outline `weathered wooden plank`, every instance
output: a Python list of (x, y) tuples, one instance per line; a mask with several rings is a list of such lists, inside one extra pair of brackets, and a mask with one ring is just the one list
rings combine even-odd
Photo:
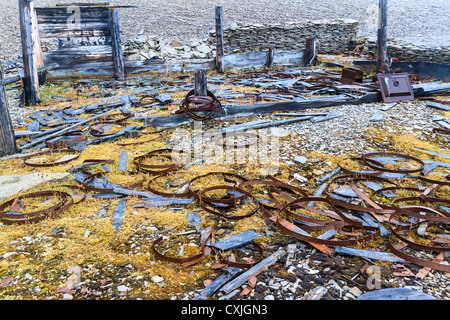
[(31, 0), (19, 0), (19, 9), (20, 27), (22, 46), (22, 51), (24, 76), (23, 81), (24, 85), (25, 101), (25, 105), (35, 105), (40, 102), (39, 95), (39, 82), (37, 68), (38, 70), (37, 58), (35, 54), (33, 38), (32, 18), (31, 9)]
[(195, 71), (194, 76), (194, 95), (197, 96), (207, 96), (207, 83), (206, 70), (204, 69), (200, 69)]
[(307, 38), (306, 41), (306, 45), (304, 57), (304, 64), (307, 66), (314, 66), (316, 61), (317, 49), (316, 42), (316, 38)]
[(386, 73), (387, 51), (387, 11), (388, 9), (387, 0), (379, 0), (379, 22), (377, 34), (377, 57), (376, 72), (377, 74), (382, 73)]
[(223, 10), (221, 6), (217, 6), (215, 10), (215, 16), (216, 38), (216, 69), (219, 73), (223, 73), (224, 71), (223, 57), (224, 57), (223, 35)]
[(9, 112), (9, 108), (8, 101), (4, 84), (4, 80), (2, 67), (0, 62), (0, 156), (2, 156), (17, 153), (17, 148), (14, 133), (10, 116)]
[(111, 32), (112, 45), (113, 59), (115, 68), (116, 78), (119, 80), (124, 80), (125, 76), (123, 55), (121, 39), (120, 35), (119, 18), (117, 9), (109, 9), (109, 20)]
[(272, 254), (267, 258), (263, 260), (239, 276), (222, 287), (221, 291), (225, 293), (225, 294), (229, 293), (235, 289), (239, 287), (247, 281), (248, 281), (251, 276), (255, 276), (263, 271), (267, 268), (275, 263), (286, 253), (284, 249), (280, 249)]

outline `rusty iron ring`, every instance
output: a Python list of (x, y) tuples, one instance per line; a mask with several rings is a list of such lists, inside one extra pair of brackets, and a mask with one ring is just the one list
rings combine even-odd
[(189, 181), (188, 186), (188, 190), (191, 196), (192, 196), (196, 199), (199, 200), (199, 191), (193, 191), (192, 188), (193, 183), (197, 180), (200, 179), (213, 175), (220, 175), (224, 177), (224, 181), (228, 183), (233, 183), (233, 184), (238, 186), (239, 182), (232, 180), (233, 178), (238, 179), (244, 181), (248, 181), (248, 179), (244, 178), (244, 177), (237, 174), (224, 172), (211, 172), (206, 174), (198, 176)]
[[(218, 186), (214, 186), (205, 188), (200, 191), (199, 196), (199, 203), (202, 208), (206, 211), (215, 215), (231, 220), (239, 220), (244, 218), (249, 217), (256, 213), (260, 207), (259, 203), (255, 197), (249, 192), (236, 186), (220, 185)], [(235, 202), (231, 204), (226, 208), (234, 208), (237, 206), (237, 202), (241, 198), (245, 199), (246, 198), (250, 198), (256, 206), (256, 208), (245, 214), (237, 216), (228, 216), (220, 212), (207, 207), (204, 203), (207, 203), (212, 206), (214, 202), (218, 202), (219, 199), (217, 200), (210, 198), (206, 201), (203, 199), (207, 198), (202, 195), (205, 193), (214, 190), (218, 190), (220, 189), (231, 190), (236, 191), (245, 195), (240, 197), (231, 199), (227, 199), (228, 203), (231, 201)], [(214, 200), (211, 203), (210, 200)]]
[(211, 251), (210, 247), (206, 246), (206, 241), (211, 235), (211, 233), (216, 229), (212, 229), (206, 233), (203, 238), (201, 242), (200, 252), (199, 254), (184, 258), (180, 258), (172, 257), (165, 255), (159, 252), (156, 247), (163, 239), (163, 237), (160, 237), (153, 242), (151, 248), (155, 255), (160, 259), (165, 261), (177, 263), (181, 263), (183, 268), (199, 262), (205, 258)]
[(189, 190), (183, 193), (177, 193), (173, 192), (173, 193), (157, 191), (157, 190), (151, 187), (151, 183), (156, 182), (154, 181), (162, 177), (162, 175), (158, 176), (157, 176), (149, 181), (147, 188), (151, 193), (161, 196), (169, 198), (184, 198), (189, 197), (191, 196), (191, 192), (190, 194)]
[[(308, 230), (321, 230), (340, 229), (344, 227), (349, 225), (361, 227), (362, 223), (346, 217), (343, 213), (338, 210), (330, 200), (326, 198), (314, 197), (306, 197), (297, 199), (285, 205), (279, 209), (278, 215), (285, 213), (289, 216), (293, 218), (308, 223), (312, 223), (316, 226), (310, 226), (308, 225), (302, 226), (303, 229)], [(297, 205), (304, 209), (316, 214), (323, 216), (330, 217), (335, 220), (325, 220), (296, 214), (287, 209), (293, 205)], [(331, 206), (334, 213), (330, 213), (320, 210), (313, 208), (303, 202), (322, 202), (326, 203)]]
[[(165, 153), (172, 153), (175, 149), (157, 149), (141, 156), (136, 157), (133, 161), (134, 165), (139, 169), (137, 170), (154, 175), (164, 175), (170, 172), (178, 170), (181, 165), (173, 162), (169, 164), (163, 165), (152, 165), (142, 164), (141, 162), (146, 159), (154, 157), (162, 157), (172, 161), (172, 157), (164, 154)], [(180, 153), (184, 153), (182, 150)]]
[[(81, 168), (81, 170), (86, 176), (81, 183), (81, 184), (85, 189), (90, 191), (104, 193), (108, 193), (113, 192), (114, 188), (103, 188), (93, 187), (88, 183), (97, 177), (98, 177), (104, 174), (103, 172), (95, 173), (90, 172), (86, 170), (86, 167), (90, 167), (92, 164), (91, 165), (84, 167)], [(85, 162), (83, 163), (106, 163), (111, 164), (115, 162), (114, 160), (96, 159), (87, 159), (83, 161)], [(141, 186), (142, 186), (145, 181), (145, 177), (142, 180), (136, 183), (129, 186), (125, 186), (121, 188), (132, 190)]]
[[(175, 112), (180, 113), (184, 112), (191, 118), (197, 121), (203, 121), (211, 119), (219, 112), (222, 110), (222, 106), (220, 102), (214, 95), (211, 91), (207, 91), (207, 97), (199, 96), (195, 96), (194, 90), (190, 90), (185, 97), (181, 103), (179, 107), (180, 109)], [(202, 112), (204, 111), (208, 111), (208, 113), (204, 115), (197, 114), (197, 112)]]
[[(439, 210), (428, 207), (426, 204), (434, 202), (449, 203), (450, 205), (450, 200), (439, 198), (433, 198), (425, 196), (426, 195), (422, 195), (418, 197), (406, 197), (395, 199), (392, 204), (392, 207), (396, 209), (397, 212), (404, 213), (415, 218), (422, 219), (422, 217), (426, 217), (425, 219), (435, 222), (450, 222), (449, 217), (450, 219), (450, 213), (443, 210)], [(425, 204), (420, 206), (414, 205), (397, 207), (395, 204), (403, 201), (419, 201)], [(431, 213), (435, 214), (442, 217), (433, 217), (423, 215), (419, 213), (416, 214), (415, 211), (421, 211), (419, 210), (427, 211)]]
[(341, 160), (340, 162), (339, 160), (338, 166), (342, 171), (348, 175), (360, 177), (376, 177), (382, 174), (383, 173), (379, 170), (374, 172), (360, 172), (353, 170), (348, 169), (343, 166), (342, 163), (343, 161), (347, 160), (358, 161), (364, 164), (361, 157), (352, 157), (350, 158)]
[[(35, 223), (43, 220), (47, 218), (56, 218), (60, 214), (68, 209), (74, 204), (73, 199), (71, 195), (65, 192), (59, 191), (39, 191), (41, 192), (36, 192), (25, 194), (10, 200), (0, 205), (0, 222), (1, 222), (7, 225), (16, 224), (23, 225), (21, 224)], [(59, 197), (63, 199), (56, 204), (48, 208), (29, 213), (24, 213), (13, 215), (8, 214), (3, 211), (6, 207), (10, 206), (16, 201), (28, 198), (34, 198), (47, 197), (49, 196)]]
[(126, 143), (122, 143), (119, 141), (116, 143), (120, 146), (128, 146), (142, 144), (146, 143), (159, 139), (163, 138), (163, 136), (162, 132), (166, 130), (164, 129), (162, 130), (161, 130), (149, 133), (144, 133), (140, 132), (141, 135), (146, 135), (159, 134), (158, 136), (152, 139), (147, 140), (138, 142)]
[[(277, 187), (288, 190), (295, 194), (299, 194), (302, 196), (308, 196), (306, 190), (296, 187), (276, 179), (274, 180), (266, 180), (268, 181), (260, 180), (251, 180), (242, 182), (238, 185), (241, 189), (247, 186), (253, 187), (254, 186), (266, 186), (270, 187), (269, 192), (270, 201), (275, 202), (272, 198), (271, 196), (274, 189), (272, 187)], [(261, 205), (271, 209), (279, 209), (275, 206), (271, 206), (267, 204), (261, 203), (259, 204)]]
[[(51, 167), (68, 163), (79, 158), (80, 154), (80, 153), (73, 150), (67, 149), (63, 149), (56, 152), (53, 150), (45, 151), (41, 152), (28, 156), (23, 159), (24, 164), (33, 167)], [(55, 153), (65, 153), (74, 155), (77, 157), (63, 161), (56, 161), (53, 163), (45, 163), (39, 164), (31, 162), (29, 160), (37, 156), (46, 155), (51, 155)]]
[(243, 263), (231, 261), (225, 258), (220, 252), (220, 250), (215, 248), (216, 247), (211, 247), (214, 252), (218, 257), (221, 263), (231, 267), (235, 267), (239, 268), (246, 269), (253, 267), (255, 264), (259, 263), (262, 259), (264, 254), (264, 250), (262, 246), (257, 243), (253, 241), (251, 243), (246, 246), (252, 246), (256, 248), (259, 253), (259, 257), (257, 261), (249, 263)]
[(75, 137), (74, 139), (67, 141), (61, 141), (51, 142), (49, 141), (55, 138), (49, 138), (44, 141), (47, 146), (51, 149), (60, 149), (63, 147), (67, 147), (68, 145), (82, 142), (87, 141), (87, 138), (85, 137), (83, 132), (79, 130), (75, 130), (59, 135), (59, 137)]
[[(398, 153), (380, 152), (370, 153), (364, 154), (360, 157), (365, 164), (373, 169), (378, 170), (385, 172), (398, 173), (414, 173), (422, 171), (425, 165), (423, 161), (415, 157), (403, 154)], [(390, 169), (386, 168), (379, 162), (375, 160), (368, 158), (372, 156), (388, 156), (401, 158), (419, 163), (420, 167), (417, 169)]]
[[(349, 175), (344, 176), (340, 176), (335, 178), (331, 181), (330, 185), (337, 180), (344, 179), (350, 179), (349, 185), (354, 192), (366, 203), (370, 205), (370, 207), (365, 207), (348, 203), (332, 198), (328, 195), (327, 197), (334, 205), (345, 208), (350, 210), (366, 212), (372, 214), (391, 214), (396, 211), (391, 208), (373, 201), (370, 197), (360, 191), (356, 185), (354, 181), (368, 181), (372, 179), (391, 183), (392, 184), (397, 185), (397, 184), (384, 178), (379, 177), (375, 176), (368, 176), (361, 178), (356, 178)], [(387, 189), (386, 187), (382, 190)]]
[(380, 229), (376, 227), (364, 226), (347, 225), (337, 231), (344, 229), (359, 230), (364, 230), (373, 233), (363, 237), (359, 239), (343, 240), (328, 240), (316, 238), (312, 236), (301, 234), (290, 229), (286, 225), (287, 221), (276, 216), (271, 216), (274, 217), (270, 220), (275, 222), (276, 226), (284, 233), (298, 240), (304, 241), (309, 243), (320, 244), (330, 246), (350, 246), (355, 245), (359, 243), (366, 242), (372, 240), (376, 238), (380, 235)]
[[(450, 266), (435, 262), (429, 261), (412, 256), (405, 253), (395, 247), (392, 242), (392, 236), (395, 236), (402, 241), (406, 240), (405, 244), (406, 243), (412, 246), (420, 249), (423, 246), (402, 237), (398, 233), (399, 231), (408, 230), (411, 228), (411, 225), (397, 227), (396, 229), (392, 228), (392, 224), (391, 221), (396, 215), (403, 214), (403, 212), (397, 212), (392, 214), (389, 221), (390, 237), (389, 235), (388, 247), (391, 252), (397, 256), (407, 261), (418, 265), (424, 267), (434, 269), (440, 271), (446, 272), (450, 272)], [(447, 252), (450, 250), (446, 247), (444, 251), (443, 248), (438, 248), (434, 246), (430, 248), (434, 251), (443, 252), (441, 251)], [(421, 216), (422, 219), (426, 220), (430, 217), (425, 216)]]

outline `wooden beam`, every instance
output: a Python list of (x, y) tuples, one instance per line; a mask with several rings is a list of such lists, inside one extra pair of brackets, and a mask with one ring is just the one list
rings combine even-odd
[(206, 70), (204, 69), (197, 69), (196, 71), (195, 69), (194, 80), (194, 95), (197, 96), (207, 96), (207, 81)]
[(36, 58), (37, 68), (43, 68), (44, 66), (44, 62), (41, 43), (38, 26), (37, 17), (36, 11), (34, 7), (34, 2), (30, 2), (30, 10), (32, 23), (33, 45), (34, 50), (34, 54)]
[(379, 0), (379, 22), (377, 40), (377, 59), (376, 72), (377, 74), (382, 73), (386, 73), (387, 49), (387, 0)]
[(216, 68), (219, 73), (223, 73), (224, 71), (223, 56), (224, 58), (223, 36), (223, 12), (222, 7), (218, 6), (217, 6), (215, 10), (215, 15), (216, 37)]
[(32, 18), (31, 8), (33, 0), (19, 0), (19, 8), (20, 26), (22, 46), (22, 51), (24, 71), (24, 81), (25, 105), (35, 105), (40, 102), (39, 93), (38, 66), (36, 52), (34, 48)]
[(316, 62), (317, 49), (316, 42), (316, 38), (307, 38), (306, 41), (306, 45), (304, 57), (304, 62), (305, 66), (314, 66)]
[(271, 68), (273, 67), (274, 53), (273, 47), (270, 47), (268, 51), (267, 56), (266, 66), (267, 68)]
[(4, 81), (2, 67), (0, 62), (0, 156), (8, 155), (17, 153), (17, 149), (14, 132), (12, 125), (10, 116), (8, 103)]
[(109, 15), (111, 30), (112, 47), (114, 64), (116, 75), (117, 80), (125, 80), (125, 72), (121, 40), (119, 22), (118, 9), (109, 9)]

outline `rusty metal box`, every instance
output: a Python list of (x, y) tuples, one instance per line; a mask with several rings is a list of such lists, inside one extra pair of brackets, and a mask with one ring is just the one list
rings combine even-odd
[(378, 74), (377, 76), (380, 89), (384, 102), (390, 102), (407, 101), (414, 100), (414, 94), (411, 85), (408, 73), (395, 73), (393, 74)]

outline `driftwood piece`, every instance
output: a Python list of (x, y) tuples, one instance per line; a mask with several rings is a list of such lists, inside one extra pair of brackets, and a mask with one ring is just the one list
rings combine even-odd
[(256, 276), (275, 263), (286, 253), (284, 249), (280, 249), (272, 254), (267, 258), (263, 260), (251, 268), (228, 283), (219, 290), (227, 294), (231, 292), (239, 287), (247, 281), (253, 276)]

